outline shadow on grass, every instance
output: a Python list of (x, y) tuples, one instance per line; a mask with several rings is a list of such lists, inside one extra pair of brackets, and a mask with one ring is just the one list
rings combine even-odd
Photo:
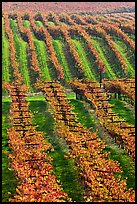
[(96, 125), (94, 119), (94, 117), (90, 114), (88, 110), (86, 110), (82, 102), (78, 100), (72, 99), (70, 99), (70, 104), (73, 105), (74, 109), (73, 110), (76, 114), (77, 112), (78, 120), (83, 126), (87, 128), (91, 128), (92, 126), (92, 129), (93, 133), (96, 129)]
[(134, 114), (131, 110), (126, 107), (125, 106), (123, 102), (124, 101), (122, 101), (115, 99), (111, 99), (109, 103), (113, 104), (115, 106), (111, 109), (116, 113), (118, 113), (120, 118), (127, 120), (129, 124), (135, 125), (135, 119)]

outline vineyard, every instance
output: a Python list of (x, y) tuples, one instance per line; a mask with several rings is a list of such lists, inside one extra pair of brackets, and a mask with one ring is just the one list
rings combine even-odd
[(67, 12), (10, 12), (3, 9), (2, 16), (2, 202), (9, 202), (128, 202), (135, 202), (135, 12), (95, 14), (94, 15), (89, 12), (73, 12), (68, 14)]

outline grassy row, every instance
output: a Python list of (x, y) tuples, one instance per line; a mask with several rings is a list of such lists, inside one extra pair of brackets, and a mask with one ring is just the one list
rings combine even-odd
[(43, 23), (40, 21), (36, 21), (35, 19), (35, 24), (39, 27), (43, 27)]
[(60, 64), (62, 65), (64, 74), (65, 76), (65, 80), (68, 81), (72, 79), (71, 73), (68, 65), (67, 61), (63, 52), (63, 42), (62, 44), (61, 40), (53, 40), (53, 45), (56, 52), (56, 54)]
[[(40, 69), (41, 69), (42, 74), (42, 78), (46, 80), (46, 81), (50, 81), (52, 80), (51, 73), (49, 71), (48, 65), (48, 61), (49, 61), (47, 52), (46, 47), (44, 41), (40, 40), (37, 39), (33, 33), (33, 39), (36, 51), (36, 53)], [(30, 22), (27, 20), (23, 20), (23, 26), (27, 28), (30, 28)], [(35, 21), (35, 22), (39, 27), (41, 22), (40, 21)]]
[(22, 20), (22, 25), (26, 28), (30, 28), (30, 21), (28, 20)]
[[(48, 62), (49, 60), (47, 50), (45, 44), (45, 42), (41, 40), (39, 40), (34, 36), (36, 35), (33, 35), (34, 43), (36, 50), (38, 60), (39, 64), (40, 67), (42, 72), (43, 78), (47, 81), (51, 81), (52, 79), (49, 67), (48, 66)], [(35, 24), (39, 27), (43, 26), (42, 22), (38, 21), (35, 21)]]
[(54, 25), (56, 24), (52, 21), (50, 21), (46, 22), (50, 25), (56, 26)]
[(131, 65), (128, 60), (125, 56), (124, 51), (123, 53), (123, 48), (121, 47), (117, 44), (115, 44), (116, 47), (120, 52), (127, 65), (126, 70), (126, 74), (127, 78), (130, 78), (135, 76), (135, 71)]
[[(102, 38), (94, 35), (90, 38), (95, 41), (95, 47), (97, 42), (97, 44), (98, 44), (101, 49), (102, 52), (100, 52), (102, 59), (106, 64), (108, 72), (111, 73), (111, 77), (114, 76), (112, 77), (116, 76), (116, 78), (121, 78), (123, 74), (122, 68), (121, 67), (117, 59), (114, 55), (111, 49), (107, 44), (103, 38)], [(107, 62), (107, 63), (105, 62), (103, 58), (104, 58), (105, 57), (105, 58)], [(104, 54), (104, 57), (103, 56)]]
[[(115, 43), (115, 45), (118, 50), (127, 64), (127, 77), (129, 77), (129, 78), (134, 76), (135, 74), (134, 68), (135, 60), (135, 56), (133, 52), (130, 47), (129, 47), (125, 44), (124, 40), (121, 39), (115, 36), (110, 37), (112, 38), (112, 39)], [(112, 64), (109, 64), (107, 60), (108, 56), (106, 55), (104, 55), (103, 50), (100, 45), (99, 46), (100, 41), (104, 41), (100, 38), (99, 40), (99, 37), (94, 37), (93, 35), (92, 40), (93, 42), (94, 40), (94, 45), (100, 53), (100, 55), (102, 59), (105, 63), (107, 67), (106, 72), (104, 75), (105, 78), (116, 78), (116, 74), (115, 74), (117, 70), (114, 67), (112, 70), (111, 65)]]
[(30, 90), (32, 89), (30, 83), (30, 79), (29, 75), (30, 75), (28, 67), (27, 50), (27, 43), (23, 41), (19, 35), (17, 25), (15, 21), (15, 20), (10, 19), (10, 25), (14, 35), (14, 39), (16, 52), (17, 61), (19, 62), (19, 70), (21, 74), (25, 84), (27, 84), (27, 85), (30, 89)]
[(114, 99), (110, 99), (110, 103), (114, 105), (113, 109), (112, 107), (113, 112), (117, 113), (117, 115), (118, 113), (120, 118), (128, 121), (128, 123), (135, 126), (135, 113), (125, 106), (125, 105), (124, 101), (122, 101)]
[(52, 80), (50, 74), (48, 67), (48, 65), (47, 60), (48, 62), (47, 51), (45, 45), (45, 43), (44, 42), (39, 40), (34, 37), (34, 44), (36, 49), (37, 57), (39, 64), (39, 66), (41, 69), (43, 79), (47, 80), (45, 81), (50, 81)]
[(133, 52), (132, 50), (131, 52), (131, 48), (124, 43), (124, 40), (117, 38), (119, 37), (113, 36), (112, 38), (115, 43), (116, 48), (118, 49), (123, 58), (126, 62), (127, 66), (127, 77), (129, 77), (129, 78), (134, 76), (135, 74), (135, 56)]
[(88, 110), (86, 110), (82, 102), (73, 98), (74, 97), (68, 97), (68, 96), (66, 97), (70, 100), (70, 104), (74, 107), (73, 112), (76, 112), (74, 113), (78, 114), (78, 120), (81, 124), (87, 128), (92, 128), (93, 131), (97, 130), (96, 129), (95, 121), (94, 120), (94, 116), (91, 114), (90, 113)]
[[(71, 74), (66, 58), (63, 51), (64, 47), (64, 46), (61, 40), (55, 39), (57, 40), (53, 39), (53, 44), (56, 54), (58, 60), (61, 65), (62, 65), (64, 74), (65, 76), (65, 80), (67, 81), (71, 80), (72, 77)], [(42, 27), (43, 25), (41, 21), (35, 21), (35, 23), (38, 27)]]
[(116, 76), (114, 72), (111, 67), (112, 66), (108, 63), (107, 59), (107, 55), (106, 57), (105, 55), (102, 48), (97, 40), (93, 37), (91, 38), (93, 39), (91, 39), (94, 44), (95, 47), (100, 54), (100, 56), (102, 60), (105, 64), (106, 66), (106, 70), (104, 74), (104, 78), (110, 79), (115, 78), (116, 78)]
[[(45, 99), (43, 95), (39, 95), (37, 96), (28, 96), (26, 97), (26, 101), (38, 101), (36, 100), (44, 101)], [(11, 102), (12, 102), (11, 97), (6, 97), (2, 98), (2, 103)]]
[(9, 82), (10, 81), (10, 77), (9, 62), (9, 48), (8, 41), (6, 37), (4, 26), (4, 20), (2, 17), (2, 80), (6, 82)]
[(82, 45), (82, 41), (81, 43), (80, 41), (76, 39), (72, 39), (72, 43), (73, 42), (77, 52), (81, 61), (83, 65), (83, 69), (84, 67), (85, 73), (87, 78), (93, 81), (96, 81), (94, 70), (92, 67), (92, 63), (91, 65), (86, 55), (86, 53)]

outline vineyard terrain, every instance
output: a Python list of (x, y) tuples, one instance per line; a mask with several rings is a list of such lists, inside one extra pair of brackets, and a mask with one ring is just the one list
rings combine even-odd
[(135, 21), (134, 2), (80, 2), (35, 2), (2, 2), (2, 202), (127, 202), (135, 202)]

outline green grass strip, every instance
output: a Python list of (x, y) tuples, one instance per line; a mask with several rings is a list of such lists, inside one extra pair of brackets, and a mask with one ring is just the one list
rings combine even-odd
[(87, 128), (91, 128), (92, 127), (94, 131), (96, 130), (95, 121), (94, 122), (94, 117), (90, 114), (89, 113), (85, 108), (82, 102), (78, 100), (74, 99), (68, 99), (70, 100), (70, 104), (74, 107), (74, 110), (73, 110), (76, 114), (77, 112), (78, 117), (78, 121), (84, 126)]
[(4, 20), (2, 17), (2, 80), (6, 82), (9, 82), (10, 81), (10, 77), (9, 64), (9, 46), (8, 41), (6, 37), (4, 25)]
[[(124, 43), (119, 38), (115, 37), (112, 38), (115, 43), (115, 46), (120, 53), (122, 57), (125, 61), (127, 65), (126, 74), (127, 72), (127, 77), (131, 78), (129, 77), (134, 77), (135, 75), (134, 65), (132, 64), (131, 63), (128, 59), (127, 53), (130, 48), (125, 45), (124, 47)], [(131, 53), (132, 55), (135, 53)]]
[[(35, 101), (40, 100), (44, 101), (45, 99), (46, 98), (42, 95), (38, 95), (40, 96), (28, 96), (26, 97), (26, 101)], [(8, 102), (12, 102), (11, 97), (3, 97), (2, 99), (2, 103)]]
[(29, 28), (30, 27), (30, 23), (29, 20), (22, 20), (22, 23), (25, 28)]
[(30, 85), (30, 80), (28, 67), (27, 54), (26, 50), (27, 48), (27, 43), (23, 41), (19, 35), (17, 25), (15, 21), (15, 20), (10, 19), (10, 23), (12, 31), (13, 31), (14, 37), (15, 46), (16, 52), (17, 60), (19, 63), (19, 69), (23, 78), (25, 84), (31, 89), (32, 89)]
[(11, 98), (6, 96), (7, 97), (2, 98), (2, 103), (11, 102), (12, 102)]
[(63, 70), (65, 77), (66, 81), (68, 81), (72, 79), (72, 78), (68, 65), (67, 61), (63, 52), (63, 43), (59, 40), (53, 40), (53, 45), (57, 55), (57, 57), (59, 61), (63, 68)]
[[(49, 60), (47, 56), (48, 56), (46, 49), (45, 42), (41, 40), (38, 40), (32, 32), (32, 35), (34, 43), (36, 49), (36, 53), (40, 69), (41, 69), (42, 74), (42, 78), (46, 80), (46, 81), (50, 81), (52, 80), (51, 75), (48, 68), (48, 63), (47, 63)], [(30, 26), (30, 22), (27, 20), (23, 20), (23, 23), (25, 27), (29, 28)], [(36, 26), (37, 25), (39, 25), (43, 22), (38, 21), (35, 21)]]
[(108, 64), (110, 68), (111, 67), (112, 72), (110, 71), (113, 76), (114, 76), (115, 74), (116, 78), (121, 78), (122, 76), (122, 74), (123, 72), (118, 60), (117, 59), (114, 55), (111, 49), (104, 40), (105, 39), (99, 38), (101, 37), (95, 36), (93, 34), (92, 39), (93, 39), (97, 42), (101, 49), (107, 62), (106, 65), (108, 70)]
[(76, 93), (72, 92), (74, 93), (66, 93), (66, 97), (69, 99), (76, 99)]
[(9, 111), (10, 107), (10, 103), (2, 103), (2, 202), (9, 202), (8, 199), (13, 197), (14, 196), (17, 185), (17, 180), (15, 176), (14, 171), (7, 168), (12, 168), (9, 166), (9, 162), (11, 161), (8, 156), (3, 153), (5, 152), (12, 153), (12, 151), (10, 147), (8, 145), (7, 130), (5, 129), (10, 128), (10, 124), (8, 122)]
[(117, 113), (118, 115), (119, 113), (119, 117), (130, 122), (127, 123), (134, 125), (135, 127), (135, 113), (131, 110), (125, 106), (124, 102), (116, 99), (110, 99), (110, 103), (114, 105), (113, 109), (112, 107), (113, 112)]
[(47, 64), (48, 59), (46, 50), (45, 43), (44, 41), (39, 41), (41, 40), (35, 39), (37, 38), (33, 36), (34, 42), (34, 43), (36, 50), (37, 58), (39, 63), (39, 67), (41, 68), (42, 75), (44, 80), (45, 79), (46, 81), (50, 81), (52, 80), (51, 78)]
[(35, 19), (35, 24), (39, 27), (43, 27), (43, 23), (40, 21), (36, 21)]
[(92, 38), (91, 39), (91, 40), (93, 43), (95, 47), (100, 54), (100, 57), (103, 61), (106, 66), (106, 70), (104, 74), (104, 77), (108, 79), (116, 78), (116, 76), (111, 67), (107, 60), (105, 55), (102, 49), (104, 48), (100, 47), (99, 42), (97, 42), (97, 39), (96, 41), (94, 37)]
[(117, 44), (123, 49), (123, 53), (124, 53), (127, 59), (133, 68), (135, 69), (135, 53), (128, 44), (127, 46), (124, 40), (124, 39), (119, 38), (116, 36), (112, 36), (112, 38), (115, 42)]
[(46, 22), (50, 25), (56, 26), (55, 25), (55, 23), (51, 21)]
[(80, 41), (73, 39), (72, 38), (72, 42), (73, 42), (77, 52), (81, 61), (82, 61), (83, 67), (85, 71), (85, 73), (87, 78), (93, 81), (96, 81), (95, 77), (93, 73), (94, 72), (92, 68), (92, 66), (89, 62), (86, 55), (84, 48), (82, 46)]

